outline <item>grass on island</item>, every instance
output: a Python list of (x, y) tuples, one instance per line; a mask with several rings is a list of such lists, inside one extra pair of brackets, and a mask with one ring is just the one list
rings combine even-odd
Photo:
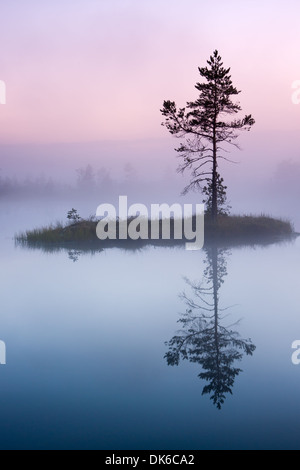
[[(216, 243), (220, 245), (228, 245), (261, 244), (270, 243), (281, 240), (291, 238), (296, 235), (290, 222), (288, 221), (273, 218), (265, 215), (257, 216), (250, 215), (238, 216), (221, 216), (215, 225), (209, 218), (205, 217), (205, 247), (211, 243)], [(187, 240), (178, 240), (172, 239), (172, 234), (174, 231), (174, 219), (170, 220), (171, 230), (171, 240), (139, 240), (135, 241), (129, 240), (110, 240), (102, 241), (97, 238), (96, 233), (96, 227), (98, 222), (92, 219), (83, 220), (65, 225), (59, 223), (38, 229), (30, 230), (16, 236), (16, 242), (20, 244), (25, 244), (32, 247), (37, 246), (53, 245), (60, 246), (67, 245), (80, 246), (84, 244), (93, 246), (97, 245), (100, 248), (112, 247), (131, 248), (135, 246), (153, 245), (160, 246), (172, 246), (184, 244)], [(132, 219), (128, 219), (129, 224)], [(118, 222), (117, 224), (117, 234), (118, 232)], [(151, 223), (149, 220), (149, 229)]]
[(295, 234), (294, 229), (290, 221), (271, 217), (266, 215), (255, 216), (253, 215), (233, 215), (220, 217), (217, 224), (213, 224), (209, 219), (205, 219), (205, 235), (207, 239), (212, 241), (221, 239), (225, 240), (258, 241), (265, 239), (292, 237)]
[(89, 220), (83, 220), (73, 224), (63, 225), (61, 222), (45, 227), (29, 230), (16, 236), (16, 240), (20, 242), (26, 242), (30, 244), (40, 243), (43, 244), (58, 244), (72, 242), (89, 242), (97, 239), (96, 234), (96, 222)]

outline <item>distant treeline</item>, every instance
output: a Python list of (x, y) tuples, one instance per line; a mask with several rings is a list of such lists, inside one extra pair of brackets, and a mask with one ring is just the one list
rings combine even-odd
[[(138, 173), (130, 163), (119, 169), (119, 177), (111, 176), (110, 170), (104, 167), (96, 170), (90, 164), (76, 170), (70, 170), (70, 183), (59, 181), (52, 177), (46, 176), (19, 178), (5, 175), (4, 170), (0, 168), (0, 199), (43, 198), (55, 197), (59, 198), (77, 195), (81, 197), (93, 195), (130, 194), (131, 192), (144, 196), (148, 194), (152, 196), (173, 190), (173, 194), (180, 194), (182, 183), (181, 176), (176, 182), (174, 172), (164, 172), (152, 181), (150, 175), (146, 175), (146, 181), (144, 176)], [(255, 180), (255, 195), (261, 198), (272, 197), (272, 201), (281, 200), (288, 200), (300, 196), (300, 162), (290, 159), (282, 160), (270, 173), (269, 176), (259, 182)], [(228, 177), (230, 185), (234, 188), (234, 184)]]
[(137, 180), (136, 174), (134, 168), (129, 164), (125, 166), (122, 178), (116, 179), (112, 178), (108, 169), (102, 168), (96, 171), (91, 165), (75, 170), (73, 183), (65, 183), (57, 181), (51, 177), (42, 176), (36, 177), (28, 177), (24, 179), (6, 176), (0, 170), (0, 198), (49, 197), (59, 197), (77, 194), (84, 195), (99, 194), (106, 194), (115, 191), (121, 191), (134, 185), (143, 187), (145, 183)]

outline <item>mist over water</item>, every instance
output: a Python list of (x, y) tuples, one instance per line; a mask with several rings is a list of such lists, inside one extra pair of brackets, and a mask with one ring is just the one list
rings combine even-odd
[[(193, 202), (202, 203), (203, 198), (200, 192), (192, 192), (184, 197), (180, 195), (188, 179), (188, 175), (183, 176), (176, 173), (178, 162), (174, 148), (178, 142), (171, 139), (134, 141), (41, 145), (36, 144), (0, 146), (1, 157), (0, 164), (0, 199), (7, 201), (22, 199), (44, 201), (46, 213), (49, 206), (54, 208), (57, 203), (57, 214), (53, 213), (54, 219), (63, 217), (74, 205), (84, 217), (95, 214), (97, 206), (102, 203), (117, 203), (119, 195), (127, 195), (132, 203), (137, 202), (149, 205), (153, 203)], [(247, 142), (246, 150), (233, 150), (229, 157), (236, 163), (222, 162), (220, 168), (228, 189), (228, 198), (234, 214), (266, 214), (291, 220), (294, 224), (296, 230), (300, 230), (300, 217), (297, 205), (300, 195), (298, 182), (300, 177), (300, 165), (294, 145), (290, 145), (290, 151), (284, 150), (278, 141), (268, 145), (274, 133), (265, 133), (256, 144), (251, 143), (251, 139), (242, 139), (242, 149)], [(260, 163), (263, 155), (269, 155), (264, 164)]]

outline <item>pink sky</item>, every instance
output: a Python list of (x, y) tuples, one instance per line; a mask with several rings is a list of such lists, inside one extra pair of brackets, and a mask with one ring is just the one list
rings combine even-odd
[(7, 84), (7, 105), (0, 105), (0, 143), (32, 143), (94, 141), (109, 139), (171, 138), (160, 125), (162, 119), (159, 110), (164, 99), (174, 99), (180, 106), (197, 95), (193, 85), (198, 81), (198, 66), (203, 66), (214, 49), (218, 48), (226, 66), (231, 67), (233, 82), (241, 91), (240, 100), (244, 113), (252, 113), (257, 122), (251, 139), (259, 139), (264, 131), (281, 131), (283, 141), (290, 130), (300, 130), (300, 106), (292, 105), (292, 81), (300, 80), (299, 29), (300, 7), (299, 0), (228, 0), (183, 0), (11, 0), (0, 6), (1, 23), (0, 36), (1, 47), (0, 78)]

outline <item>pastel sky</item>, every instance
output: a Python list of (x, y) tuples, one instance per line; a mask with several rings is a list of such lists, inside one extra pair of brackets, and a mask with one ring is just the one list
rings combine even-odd
[(69, 142), (153, 138), (169, 138), (160, 124), (162, 119), (159, 110), (164, 99), (174, 99), (180, 106), (197, 95), (194, 85), (198, 79), (198, 66), (202, 66), (216, 47), (223, 57), (225, 66), (231, 67), (233, 82), (242, 92), (240, 99), (244, 112), (253, 114), (257, 121), (256, 132), (274, 130), (283, 132), (300, 129), (300, 106), (292, 105), (292, 82), (300, 78), (300, 26), (300, 0), (183, 0), (11, 0), (7, 2), (1, 0), (0, 13), (1, 18), (0, 39), (1, 46), (0, 67), (0, 79), (7, 83), (7, 105), (0, 105), (0, 143), (47, 142)]

